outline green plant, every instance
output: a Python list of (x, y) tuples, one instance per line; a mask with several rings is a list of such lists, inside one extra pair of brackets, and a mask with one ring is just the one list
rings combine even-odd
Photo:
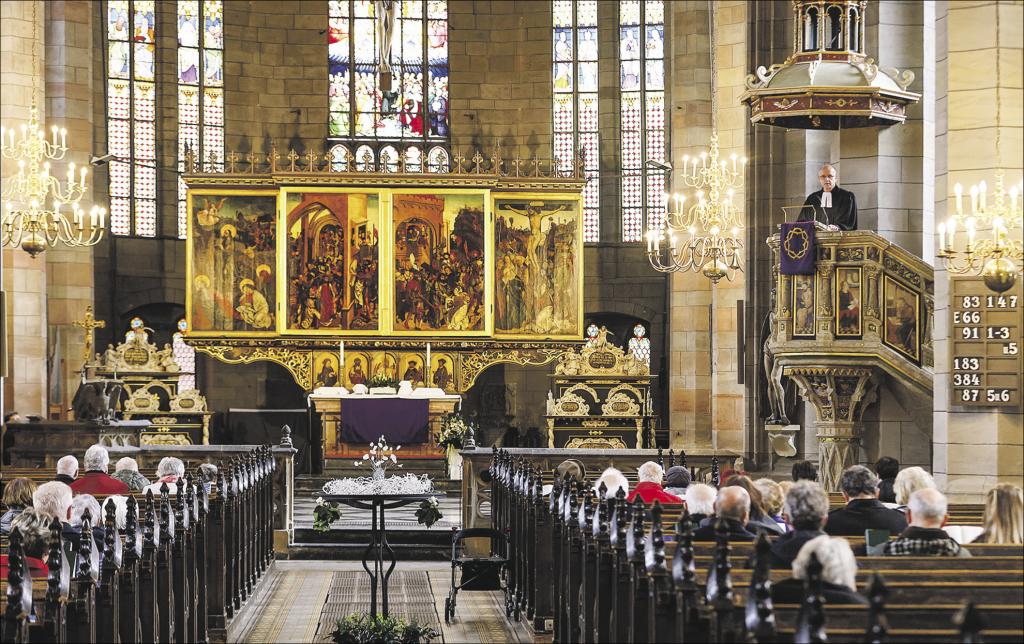
[(419, 523), (425, 525), (429, 528), (435, 523), (443, 517), (439, 509), (438, 501), (435, 497), (431, 497), (422, 501), (415, 513)]
[(464, 447), (466, 436), (475, 431), (475, 425), (460, 414), (452, 412), (444, 415), (441, 420), (441, 430), (438, 436), (437, 443), (441, 449), (450, 449), (448, 448), (461, 449)]
[(378, 374), (370, 379), (369, 383), (369, 387), (373, 388), (382, 387), (386, 387), (397, 388), (398, 384), (399, 384), (397, 380), (390, 377), (385, 374)]
[(418, 624), (415, 620), (408, 622), (402, 619), (393, 617), (372, 617), (366, 614), (352, 614), (337, 620), (335, 630), (331, 633), (332, 641), (339, 644), (355, 643), (362, 644), (413, 644), (428, 643), (440, 637), (440, 633), (431, 627)]
[(313, 528), (319, 532), (325, 532), (329, 531), (332, 523), (336, 521), (341, 517), (341, 513), (337, 503), (329, 502), (324, 501), (323, 497), (318, 497), (313, 511), (314, 519)]

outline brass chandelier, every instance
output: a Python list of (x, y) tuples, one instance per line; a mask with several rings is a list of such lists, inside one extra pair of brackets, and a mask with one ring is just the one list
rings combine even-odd
[[(68, 163), (65, 182), (51, 174), (51, 162), (62, 161), (68, 150), (65, 129), (52, 126), (49, 140), (39, 123), (37, 101), (33, 94), (29, 122), (18, 129), (0, 126), (0, 155), (17, 163), (17, 172), (6, 180), (2, 193), (4, 208), (0, 224), (0, 245), (21, 248), (33, 257), (59, 243), (74, 247), (95, 245), (103, 236), (106, 210), (93, 205), (88, 215), (78, 206), (86, 191), (87, 167), (76, 171), (75, 163)], [(33, 71), (37, 66), (34, 41), (32, 47)], [(33, 24), (35, 24), (36, 3), (33, 3)]]
[(715, 2), (709, 2), (712, 131), (709, 150), (692, 159), (687, 155), (683, 157), (680, 181), (685, 186), (696, 190), (694, 203), (684, 210), (686, 199), (684, 194), (675, 194), (670, 208), (670, 194), (663, 195), (666, 213), (665, 229), (649, 229), (647, 233), (647, 256), (654, 270), (665, 273), (692, 271), (702, 273), (715, 284), (724, 277), (731, 281), (742, 268), (740, 259), (743, 243), (741, 235), (744, 227), (742, 214), (736, 204), (735, 193), (743, 184), (743, 174), (747, 160), (733, 154), (729, 161), (720, 158), (717, 129), (717, 93), (715, 25)]
[[(1004, 184), (1004, 171), (996, 170), (995, 187), (990, 201), (985, 180), (969, 188), (970, 210), (965, 212), (963, 187), (957, 182), (954, 187), (955, 213), (938, 226), (939, 244), (937, 255), (949, 273), (961, 275), (970, 274), (981, 275), (987, 287), (996, 292), (1003, 292), (1013, 287), (1016, 282), (1018, 273), (1024, 270), (1024, 243), (1021, 238), (1024, 224), (1024, 180), (1007, 191)], [(1000, 120), (1001, 115), (1000, 78), (1000, 57), (996, 56), (996, 80), (995, 162), (1001, 164)], [(999, 45), (999, 29), (997, 12), (996, 44), (997, 52)], [(958, 246), (959, 232), (966, 236), (966, 242)], [(978, 239), (978, 231), (989, 232), (986, 237)]]

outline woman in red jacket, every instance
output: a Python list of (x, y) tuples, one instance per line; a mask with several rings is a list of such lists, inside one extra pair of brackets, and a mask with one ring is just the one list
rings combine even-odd
[(676, 496), (665, 491), (662, 486), (664, 471), (658, 463), (649, 460), (638, 468), (638, 483), (628, 497), (628, 501), (632, 502), (638, 495), (645, 503), (650, 504), (656, 500), (663, 504), (680, 504), (684, 501)]

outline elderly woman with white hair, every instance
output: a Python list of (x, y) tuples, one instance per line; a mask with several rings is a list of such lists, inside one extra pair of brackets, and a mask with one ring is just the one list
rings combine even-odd
[(638, 495), (647, 505), (659, 500), (660, 504), (680, 504), (684, 501), (676, 495), (666, 492), (662, 486), (664, 475), (664, 470), (657, 462), (647, 461), (638, 468), (638, 482), (635, 488), (629, 495), (627, 500), (632, 503)]
[(602, 482), (606, 488), (606, 498), (614, 498), (620, 488), (627, 494), (629, 493), (629, 483), (625, 476), (616, 468), (608, 467), (601, 475), (594, 485), (594, 490), (599, 492)]
[(716, 489), (704, 483), (691, 483), (687, 488), (685, 496), (685, 502), (691, 518), (694, 528), (695, 528), (703, 521), (715, 515), (715, 510), (714, 506), (717, 494)]
[(58, 460), (56, 466), (56, 476), (55, 481), (70, 485), (74, 482), (78, 474), (79, 467), (79, 463), (76, 457), (72, 455), (65, 455)]
[(137, 461), (130, 457), (123, 457), (116, 462), (113, 477), (125, 483), (132, 491), (141, 491), (151, 483), (144, 475), (139, 472)]
[(893, 486), (896, 503), (900, 509), (904, 509), (908, 505), (911, 495), (918, 490), (927, 489), (934, 489), (937, 487), (933, 477), (925, 470), (917, 465), (900, 470), (895, 479)]
[(99, 444), (94, 444), (86, 451), (84, 459), (85, 473), (69, 485), (75, 494), (98, 494), (102, 495), (115, 494), (126, 494), (130, 492), (128, 486), (123, 482), (113, 477), (108, 474), (109, 462), (109, 455), (106, 448)]
[(868, 604), (867, 600), (857, 592), (856, 582), (857, 566), (856, 559), (848, 541), (843, 538), (823, 535), (806, 542), (800, 550), (792, 564), (792, 577), (772, 584), (772, 599), (775, 604), (802, 604), (806, 598), (805, 583), (809, 576), (809, 569), (812, 557), (816, 557), (821, 566), (822, 594), (827, 605), (846, 604)]
[(159, 497), (163, 483), (167, 484), (169, 495), (173, 496), (177, 494), (178, 481), (185, 476), (185, 465), (181, 459), (174, 457), (164, 457), (158, 465), (156, 474), (158, 480), (142, 489), (143, 493), (152, 490), (154, 497)]
[(60, 482), (54, 481), (40, 485), (33, 494), (33, 507), (38, 513), (47, 515), (50, 519), (57, 518), (63, 523), (67, 523), (69, 516), (69, 509), (71, 505), (73, 494), (69, 486)]

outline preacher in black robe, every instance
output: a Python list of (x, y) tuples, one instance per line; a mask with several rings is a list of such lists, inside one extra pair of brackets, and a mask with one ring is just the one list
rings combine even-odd
[(835, 169), (830, 165), (826, 164), (819, 170), (819, 180), (823, 189), (809, 194), (805, 200), (800, 216), (801, 221), (817, 221), (828, 226), (833, 226), (840, 230), (849, 231), (858, 229), (856, 199), (853, 193), (836, 186), (837, 175)]

